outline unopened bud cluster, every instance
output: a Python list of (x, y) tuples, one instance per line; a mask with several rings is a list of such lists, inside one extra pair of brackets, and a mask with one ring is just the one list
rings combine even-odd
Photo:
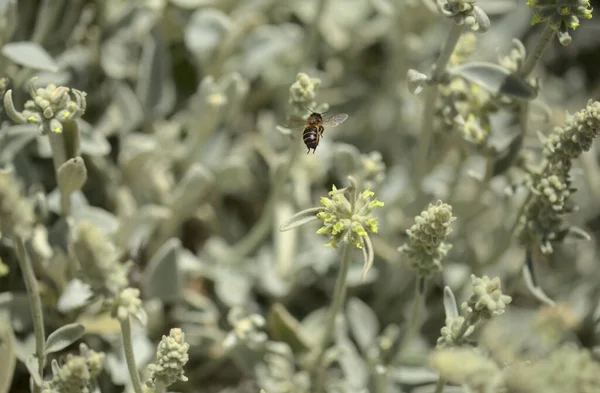
[(111, 310), (111, 316), (121, 321), (125, 321), (132, 317), (140, 321), (142, 325), (146, 325), (147, 321), (147, 314), (143, 307), (140, 297), (140, 291), (136, 288), (126, 288), (117, 295), (107, 300)]
[(15, 177), (12, 171), (0, 171), (0, 234), (9, 235), (20, 228), (28, 228), (32, 226), (35, 220), (33, 204), (27, 199), (23, 197), (22, 185)]
[(457, 218), (452, 215), (452, 208), (450, 205), (438, 200), (435, 205), (430, 204), (427, 210), (423, 211), (420, 215), (415, 217), (414, 225), (405, 232), (409, 235), (409, 242), (397, 249), (408, 256), (410, 266), (417, 271), (419, 275), (426, 277), (442, 270), (441, 262), (444, 257), (452, 246), (444, 242), (451, 231), (450, 224)]
[(438, 8), (444, 16), (453, 20), (458, 25), (464, 25), (473, 31), (479, 31), (484, 32), (488, 30), (490, 26), (490, 20), (483, 10), (477, 5), (475, 0), (447, 0), (438, 2)]
[(502, 292), (500, 279), (496, 277), (491, 280), (488, 276), (478, 277), (472, 274), (471, 278), (472, 284), (472, 293), (466, 302), (461, 303), (461, 315), (446, 318), (446, 325), (441, 330), (441, 335), (436, 342), (438, 348), (459, 346), (469, 342), (470, 336), (474, 333), (477, 323), (483, 320), (487, 320), (495, 316), (501, 315), (505, 312), (506, 306), (512, 302), (512, 298)]
[(170, 330), (169, 336), (164, 335), (157, 348), (156, 357), (156, 362), (148, 366), (149, 377), (145, 384), (150, 387), (157, 385), (164, 387), (168, 387), (177, 381), (187, 381), (188, 379), (184, 374), (184, 367), (189, 359), (188, 350), (190, 345), (185, 342), (185, 336), (183, 331), (179, 328), (174, 328)]
[(290, 86), (289, 93), (289, 103), (291, 106), (292, 115), (299, 117), (304, 117), (308, 108), (314, 107), (317, 91), (321, 83), (321, 80), (317, 78), (313, 78), (302, 72), (297, 74), (296, 81)]
[(532, 19), (531, 25), (543, 22), (547, 22), (553, 30), (557, 32), (559, 40), (562, 45), (566, 45), (570, 44), (571, 40), (569, 33), (569, 29), (575, 30), (579, 25), (579, 18), (592, 19), (592, 10), (589, 0), (528, 0), (527, 5), (534, 8), (535, 12)]
[(229, 323), (233, 328), (226, 337), (223, 345), (227, 348), (232, 348), (239, 344), (244, 344), (251, 348), (260, 347), (265, 344), (268, 338), (267, 334), (263, 330), (266, 325), (266, 321), (260, 314), (249, 314), (239, 307), (235, 307), (230, 310), (227, 317)]
[(82, 116), (86, 108), (86, 93), (81, 91), (63, 86), (57, 86), (53, 84), (49, 84), (46, 88), (36, 88), (34, 84), (38, 77), (35, 77), (30, 80), (29, 91), (31, 99), (26, 101), (24, 105), (24, 110), (20, 112), (17, 111), (12, 101), (12, 92), (9, 90), (4, 97), (4, 102), (5, 110), (12, 120), (20, 124), (27, 123), (39, 124), (40, 128), (40, 133), (47, 134), (48, 132), (61, 133), (63, 130), (63, 124), (69, 121), (73, 121)]
[(531, 190), (534, 195), (525, 208), (525, 213), (520, 219), (521, 230), (520, 237), (523, 244), (532, 244), (539, 243), (541, 250), (545, 253), (551, 253), (553, 249), (551, 244), (563, 229), (563, 216), (573, 211), (574, 207), (569, 199), (575, 191), (571, 186), (571, 180), (569, 172), (572, 166), (572, 161), (577, 158), (584, 152), (590, 150), (593, 141), (600, 133), (600, 102), (590, 100), (586, 107), (568, 118), (564, 127), (556, 127), (544, 144), (544, 163), (541, 170), (536, 173), (531, 174)]
[(52, 369), (53, 375), (51, 380), (44, 382), (42, 389), (42, 393), (86, 393), (91, 391), (90, 387), (93, 380), (99, 376), (104, 367), (105, 355), (94, 351), (90, 349), (83, 343), (80, 347), (80, 355), (68, 354), (63, 365), (61, 367), (56, 360), (52, 360)]

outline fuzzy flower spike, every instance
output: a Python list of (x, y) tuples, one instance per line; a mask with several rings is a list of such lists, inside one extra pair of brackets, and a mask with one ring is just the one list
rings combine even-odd
[[(374, 194), (369, 188), (358, 194), (356, 182), (353, 178), (349, 176), (351, 187), (338, 189), (333, 185), (328, 197), (321, 197), (322, 207), (310, 208), (295, 214), (280, 226), (280, 231), (285, 231), (318, 219), (322, 220), (323, 224), (316, 234), (329, 235), (329, 241), (324, 245), (337, 248), (340, 243), (345, 243), (363, 250), (365, 262), (363, 273), (363, 278), (372, 265), (374, 257), (372, 244), (369, 235), (371, 233), (377, 233), (378, 229), (377, 218), (371, 214), (376, 207), (384, 206), (384, 203), (374, 198)], [(350, 200), (345, 194), (350, 193)]]

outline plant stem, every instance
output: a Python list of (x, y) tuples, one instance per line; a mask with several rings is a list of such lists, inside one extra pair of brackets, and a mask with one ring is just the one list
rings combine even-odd
[(143, 393), (140, 377), (138, 372), (134, 355), (131, 334), (131, 324), (130, 317), (128, 317), (124, 320), (120, 320), (121, 331), (122, 335), (123, 347), (126, 360), (131, 380), (135, 393)]
[(312, 370), (316, 372), (316, 378), (312, 379), (316, 382), (314, 386), (316, 393), (321, 392), (324, 387), (326, 371), (322, 364), (323, 358), (327, 347), (334, 334), (337, 316), (345, 299), (346, 291), (346, 285), (347, 275), (351, 261), (350, 255), (352, 245), (345, 243), (342, 253), (338, 275), (336, 281), (332, 303), (329, 312), (321, 345)]
[(437, 382), (436, 385), (436, 387), (434, 393), (442, 393), (446, 382), (443, 378), (440, 377)]
[(404, 354), (408, 345), (418, 330), (420, 325), (420, 318), (424, 303), (424, 297), (423, 292), (424, 282), (425, 278), (417, 275), (415, 285), (415, 294), (413, 304), (413, 310), (409, 327), (407, 331), (402, 340), (398, 353), (398, 358), (401, 358)]
[[(24, 241), (21, 234), (15, 233), (14, 239), (20, 268), (24, 278), (32, 315), (36, 346), (36, 354), (38, 362), (38, 373), (43, 380), (43, 371), (45, 363), (45, 335), (42, 304), (37, 280), (36, 279), (31, 261), (25, 247)], [(35, 393), (40, 392), (40, 387), (33, 383)]]
[(519, 75), (523, 77), (527, 77), (533, 70), (538, 61), (539, 61), (548, 47), (551, 40), (555, 35), (556, 33), (551, 27), (549, 23), (547, 23), (539, 39), (533, 49), (527, 57), (523, 66), (519, 71)]
[(434, 66), (431, 78), (434, 86), (429, 86), (426, 90), (420, 137), (418, 141), (417, 156), (415, 159), (416, 165), (416, 170), (415, 183), (418, 187), (426, 174), (429, 147), (433, 136), (433, 125), (435, 106), (438, 94), (437, 84), (440, 78), (446, 70), (446, 66), (463, 31), (464, 26), (460, 26), (453, 23), (441, 53), (437, 61)]

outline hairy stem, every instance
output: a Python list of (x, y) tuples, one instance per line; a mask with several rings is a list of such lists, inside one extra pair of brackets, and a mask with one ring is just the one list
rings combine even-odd
[(402, 340), (398, 353), (398, 357), (401, 358), (405, 353), (409, 343), (417, 332), (419, 330), (421, 314), (424, 306), (424, 284), (425, 278), (417, 275), (415, 285), (415, 294), (413, 304), (413, 310), (409, 327), (407, 331)]
[[(42, 304), (37, 281), (34, 272), (32, 263), (26, 250), (24, 241), (21, 234), (15, 234), (14, 238), (15, 242), (16, 250), (20, 268), (23, 275), (30, 305), (30, 309), (32, 316), (36, 347), (36, 355), (38, 362), (38, 368), (39, 374), (43, 379), (43, 371), (45, 364), (45, 335)], [(38, 393), (41, 388), (34, 383), (34, 393)]]
[(345, 299), (346, 291), (346, 284), (347, 276), (351, 260), (350, 256), (351, 252), (351, 245), (345, 242), (342, 254), (332, 302), (329, 312), (321, 345), (315, 361), (313, 369), (316, 373), (315, 383), (314, 388), (316, 393), (322, 392), (324, 387), (326, 371), (322, 364), (325, 351), (334, 334), (337, 316)]
[(426, 88), (423, 115), (421, 125), (421, 131), (418, 142), (417, 155), (415, 159), (416, 165), (416, 184), (420, 185), (427, 170), (428, 153), (433, 135), (433, 125), (435, 105), (438, 95), (437, 83), (445, 71), (448, 62), (464, 29), (464, 26), (460, 26), (453, 23), (441, 53), (437, 61), (434, 66), (431, 78), (433, 85)]
[(120, 321), (121, 330), (124, 352), (133, 388), (136, 393), (143, 393), (143, 389), (141, 383), (140, 377), (137, 368), (133, 348), (131, 333), (131, 324), (130, 317), (128, 317), (124, 320)]
[(532, 72), (536, 65), (543, 55), (548, 47), (551, 40), (555, 35), (556, 33), (551, 27), (549, 23), (547, 23), (541, 35), (535, 45), (532, 51), (530, 51), (527, 57), (523, 66), (519, 71), (519, 76), (526, 77)]

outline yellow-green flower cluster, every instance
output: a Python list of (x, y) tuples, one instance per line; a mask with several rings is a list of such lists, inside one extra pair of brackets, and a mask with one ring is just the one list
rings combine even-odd
[(12, 120), (20, 124), (27, 123), (39, 124), (40, 128), (40, 133), (47, 134), (48, 132), (61, 133), (63, 130), (63, 123), (74, 120), (82, 116), (86, 108), (85, 92), (63, 86), (57, 86), (53, 84), (49, 84), (46, 88), (35, 88), (36, 76), (30, 80), (29, 92), (32, 99), (26, 101), (22, 112), (17, 111), (12, 101), (12, 92), (9, 90), (4, 97), (4, 102), (5, 110)]
[(410, 266), (417, 271), (419, 275), (426, 277), (442, 270), (441, 260), (453, 246), (444, 242), (451, 231), (450, 224), (457, 218), (452, 215), (452, 207), (439, 199), (435, 205), (430, 204), (427, 210), (423, 211), (420, 215), (415, 217), (414, 225), (405, 232), (409, 235), (409, 242), (398, 249), (401, 252), (407, 254)]
[(528, 0), (527, 5), (536, 9), (531, 22), (532, 25), (543, 22), (547, 22), (553, 30), (557, 32), (562, 45), (567, 45), (571, 42), (571, 38), (569, 34), (569, 29), (575, 30), (579, 25), (579, 18), (592, 19), (592, 9), (588, 0)]
[(158, 346), (156, 354), (156, 362), (148, 366), (149, 377), (145, 384), (150, 387), (158, 386), (167, 387), (179, 380), (186, 382), (188, 379), (184, 374), (183, 368), (189, 359), (188, 350), (190, 345), (185, 342), (185, 336), (183, 331), (179, 328), (174, 328), (170, 330), (169, 336), (163, 336)]
[(329, 193), (330, 198), (324, 197), (321, 198), (321, 204), (325, 207), (316, 216), (323, 221), (323, 227), (318, 230), (317, 234), (329, 235), (330, 241), (325, 245), (337, 248), (339, 242), (352, 244), (358, 248), (363, 248), (364, 244), (363, 239), (368, 236), (368, 233), (377, 233), (378, 227), (377, 218), (371, 215), (372, 211), (377, 207), (384, 206), (384, 203), (376, 199), (373, 199), (374, 193), (367, 188), (364, 192), (358, 194), (352, 202), (347, 199), (345, 195), (346, 189), (338, 190), (334, 185)]

